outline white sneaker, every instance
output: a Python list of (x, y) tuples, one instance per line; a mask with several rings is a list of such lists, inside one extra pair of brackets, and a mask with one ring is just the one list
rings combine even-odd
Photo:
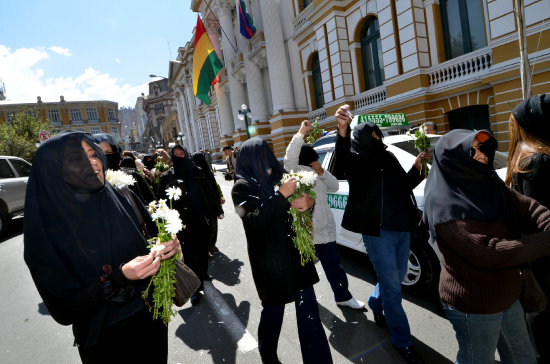
[(359, 310), (364, 308), (365, 306), (365, 304), (363, 302), (359, 301), (352, 297), (352, 298), (346, 301), (338, 302), (336, 302), (337, 305), (351, 307), (349, 308), (357, 309)]

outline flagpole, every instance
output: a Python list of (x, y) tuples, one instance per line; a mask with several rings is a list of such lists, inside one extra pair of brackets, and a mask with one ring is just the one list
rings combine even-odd
[[(217, 20), (221, 30), (232, 47), (236, 54), (238, 51), (236, 47), (233, 44), (230, 39), (225, 32), (221, 24), (221, 23), (217, 17), (214, 12), (210, 7), (208, 0), (205, 0), (204, 3), (206, 3), (207, 6), (210, 11), (213, 15), (216, 20)], [(213, 1), (215, 0), (211, 0)]]

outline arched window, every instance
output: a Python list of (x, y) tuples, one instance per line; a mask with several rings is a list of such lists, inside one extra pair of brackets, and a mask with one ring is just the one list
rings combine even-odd
[(314, 53), (312, 61), (312, 72), (313, 86), (313, 90), (315, 101), (315, 108), (318, 109), (324, 106), (324, 98), (322, 82), (321, 73), (320, 63), (318, 53)]
[(484, 47), (486, 46), (486, 41), (483, 14), (481, 0), (441, 0), (440, 4), (446, 59), (448, 60)]
[(385, 79), (383, 65), (381, 43), (378, 22), (377, 18), (371, 17), (365, 24), (361, 32), (361, 36), (360, 40), (361, 44), (361, 51), (366, 90), (371, 89), (381, 85)]

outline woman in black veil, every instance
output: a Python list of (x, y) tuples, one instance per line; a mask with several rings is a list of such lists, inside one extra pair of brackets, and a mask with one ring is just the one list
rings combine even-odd
[(27, 189), (24, 224), (24, 258), (37, 288), (52, 317), (61, 325), (72, 325), (75, 339), (83, 363), (97, 363), (144, 362), (165, 363), (167, 359), (167, 327), (159, 320), (153, 320), (141, 297), (150, 277), (156, 273), (162, 259), (167, 259), (175, 254), (178, 243), (177, 239), (166, 243), (166, 247), (160, 255), (154, 256), (149, 253), (135, 214), (125, 198), (118, 194), (105, 179), (106, 156), (88, 133), (76, 132), (64, 132), (55, 136), (40, 146), (34, 159)]
[(300, 345), (304, 364), (332, 363), (331, 352), (321, 322), (313, 285), (319, 281), (313, 262), (309, 262), (302, 266), (300, 262), (300, 253), (294, 246), (292, 239), (294, 234), (288, 212), (291, 206), (301, 211), (311, 208), (314, 202), (309, 196), (296, 199), (291, 203), (287, 200), (296, 190), (296, 180), (293, 178), (282, 184), (276, 192), (274, 187), (281, 179), (284, 171), (266, 142), (257, 136), (247, 141), (242, 145), (236, 167), (237, 180), (232, 190), (232, 196), (235, 209), (242, 220), (247, 240), (248, 253), (254, 282), (263, 307), (258, 328), (259, 350), (263, 363), (279, 363), (277, 353), (278, 341), (284, 314), (285, 303), (295, 302)]
[[(201, 169), (211, 187), (211, 189), (216, 191), (219, 193), (220, 203), (222, 206), (225, 202), (219, 186), (215, 179), (214, 175), (210, 169), (204, 153), (197, 152), (192, 155), (192, 159), (193, 163)], [(223, 211), (220, 215), (218, 210), (214, 215), (210, 217), (209, 222), (210, 220), (209, 232), (210, 230), (209, 252), (212, 254), (220, 251), (216, 246), (218, 231), (218, 219), (224, 218)]]

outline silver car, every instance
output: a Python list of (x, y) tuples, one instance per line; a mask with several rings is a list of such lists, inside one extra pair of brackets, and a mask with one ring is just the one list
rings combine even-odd
[(0, 235), (4, 234), (7, 229), (7, 222), (13, 217), (22, 214), (24, 209), (25, 198), (27, 183), (31, 168), (31, 164), (21, 158), (10, 156), (0, 156)]

